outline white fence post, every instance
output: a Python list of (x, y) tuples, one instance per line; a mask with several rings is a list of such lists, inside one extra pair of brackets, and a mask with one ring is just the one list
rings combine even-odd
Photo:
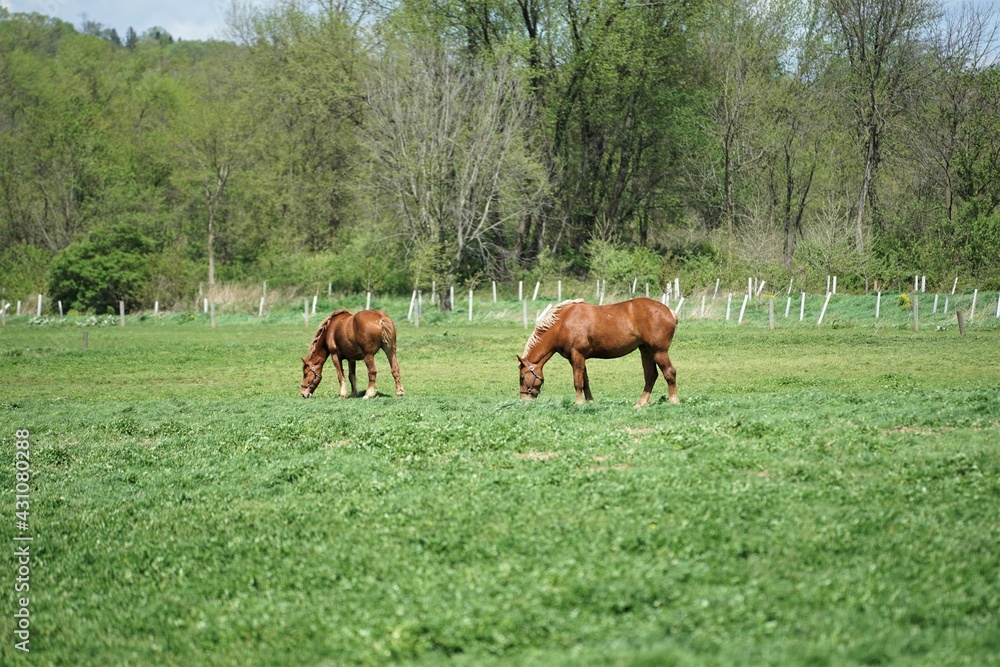
[(881, 290), (877, 292), (877, 297), (875, 313), (875, 319), (878, 320), (880, 313)]
[(969, 319), (971, 322), (974, 318), (977, 299), (978, 293), (978, 289), (974, 289), (973, 299), (970, 311)]
[(561, 279), (557, 281), (557, 302), (561, 302), (562, 300), (562, 283)]
[(412, 320), (413, 312), (415, 306), (416, 300), (417, 291), (418, 290), (414, 289), (411, 296), (407, 318), (408, 321)]
[(800, 321), (803, 321), (804, 317), (805, 296), (805, 292), (802, 290), (800, 298)]
[(468, 318), (470, 322), (472, 322), (473, 316), (473, 291), (471, 288), (469, 291), (469, 299)]
[(726, 312), (726, 321), (730, 320), (731, 309), (732, 293), (728, 293)]
[(366, 310), (370, 310), (371, 308), (371, 292), (367, 290), (366, 297)]
[(818, 320), (816, 325), (821, 325), (823, 319), (832, 294), (832, 292), (828, 292)]
[(492, 299), (495, 304), (497, 301), (496, 281), (494, 279), (492, 282)]
[(518, 284), (518, 289), (519, 301), (523, 301), (524, 300), (523, 295), (523, 281), (519, 281)]
[(119, 303), (120, 317), (120, 326), (123, 327), (125, 326), (125, 310), (124, 301), (120, 299)]
[(744, 297), (739, 316), (738, 320), (738, 324), (742, 324), (742, 322), (744, 315), (746, 306), (750, 296), (748, 292)]
[(537, 300), (538, 293), (540, 288), (540, 281), (536, 281), (536, 283), (533, 295), (532, 300), (533, 301)]
[(37, 308), (37, 317), (41, 317), (42, 314), (43, 298), (42, 294), (38, 293)]

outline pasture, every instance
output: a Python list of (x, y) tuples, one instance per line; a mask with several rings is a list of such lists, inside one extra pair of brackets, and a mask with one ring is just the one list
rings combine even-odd
[[(576, 407), (568, 362), (552, 359), (540, 399), (526, 406), (517, 399), (517, 362), (527, 336), (519, 322), (465, 322), (463, 313), (433, 316), (418, 329), (405, 322), (405, 302), (388, 309), (399, 325), (399, 357), (406, 397), (396, 399), (385, 356), (377, 355), (379, 398), (339, 400), (332, 367), (312, 400), (300, 399), (301, 361), (319, 318), (306, 327), (294, 314), (261, 321), (233, 316), (212, 330), (203, 318), (176, 318), (89, 329), (89, 348), (81, 349), (81, 327), (10, 322), (0, 333), (0, 422), (3, 488), (0, 661), (4, 665), (796, 665), (1000, 665), (1000, 330), (983, 326), (960, 336), (957, 328), (788, 325), (769, 332), (765, 325), (681, 320), (670, 354), (678, 373), (679, 405), (668, 405), (662, 377), (647, 409), (632, 408), (643, 386), (639, 356), (588, 363), (596, 403)], [(31, 431), (31, 654), (14, 650), (14, 432)]]

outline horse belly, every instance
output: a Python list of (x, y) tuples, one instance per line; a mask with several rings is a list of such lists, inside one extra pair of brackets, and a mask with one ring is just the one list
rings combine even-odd
[(622, 357), (636, 350), (642, 343), (641, 337), (630, 331), (616, 331), (601, 337), (589, 337), (585, 343), (575, 346), (588, 358), (609, 359)]

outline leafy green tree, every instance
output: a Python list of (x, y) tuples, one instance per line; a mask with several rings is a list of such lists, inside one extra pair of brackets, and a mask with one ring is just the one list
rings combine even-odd
[(84, 240), (70, 245), (55, 257), (49, 273), (49, 292), (54, 299), (70, 304), (71, 308), (83, 311), (116, 312), (119, 299), (130, 309), (143, 305), (143, 294), (150, 280), (150, 257), (155, 250), (153, 242), (141, 234), (133, 225), (123, 224), (96, 230)]

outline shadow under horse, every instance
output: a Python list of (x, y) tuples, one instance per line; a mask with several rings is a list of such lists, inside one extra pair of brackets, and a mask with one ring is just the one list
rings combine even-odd
[(396, 328), (392, 319), (382, 310), (366, 310), (353, 315), (343, 308), (334, 312), (321, 323), (311, 344), (307, 357), (303, 358), (303, 379), (300, 386), (302, 398), (312, 397), (322, 378), (322, 370), (327, 358), (332, 358), (338, 375), (341, 399), (348, 396), (342, 364), (344, 360), (348, 361), (351, 396), (357, 396), (356, 377), (356, 361), (363, 360), (367, 368), (369, 381), (364, 399), (376, 396), (376, 368), (373, 356), (381, 349), (389, 360), (391, 372), (395, 381), (397, 396), (404, 396), (396, 354)]
[(667, 306), (648, 298), (638, 298), (615, 304), (597, 306), (578, 300), (561, 302), (539, 321), (525, 346), (523, 354), (516, 357), (520, 365), (520, 396), (527, 400), (537, 398), (544, 380), (542, 367), (556, 352), (568, 360), (572, 366), (577, 405), (593, 400), (586, 365), (587, 358), (618, 358), (640, 349), (646, 385), (635, 407), (647, 406), (660, 369), (667, 383), (670, 403), (679, 403), (676, 386), (676, 372), (667, 354), (677, 323), (675, 315)]

